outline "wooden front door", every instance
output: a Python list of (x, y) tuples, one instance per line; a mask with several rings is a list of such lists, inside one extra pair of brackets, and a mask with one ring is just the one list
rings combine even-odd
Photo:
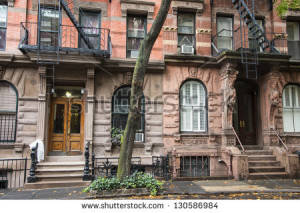
[(251, 85), (247, 83), (242, 81), (243, 82), (237, 82), (235, 85), (237, 95), (237, 99), (235, 109), (233, 116), (233, 125), (243, 145), (256, 145), (256, 110), (256, 93), (257, 95), (255, 88)]
[(76, 99), (60, 98), (52, 101), (51, 106), (49, 135), (49, 153), (53, 154), (62, 155), (64, 154), (69, 155), (77, 155), (81, 154), (83, 150), (84, 122), (84, 102), (80, 99)]

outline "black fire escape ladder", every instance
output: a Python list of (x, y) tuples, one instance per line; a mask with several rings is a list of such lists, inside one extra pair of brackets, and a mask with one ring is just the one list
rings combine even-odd
[(78, 32), (81, 37), (88, 47), (90, 49), (94, 49), (93, 45), (88, 38), (78, 22), (71, 11), (71, 8), (70, 10), (69, 5), (73, 4), (73, 9), (75, 6), (75, 2), (73, 1), (71, 1), (67, 4), (64, 0), (60, 0), (60, 3), (62, 7), (65, 11), (68, 16), (74, 25)]
[[(260, 48), (264, 51), (268, 49), (269, 47), (270, 51), (270, 52), (274, 52), (278, 53), (279, 52), (272, 44), (267, 38), (265, 33), (264, 31), (257, 22), (253, 13), (248, 7), (244, 0), (232, 0), (232, 2), (238, 11), (240, 15), (240, 16), (246, 24), (248, 28), (249, 32), (248, 34), (252, 34), (253, 35), (255, 40), (258, 41), (258, 44)], [(254, 5), (254, 0), (251, 0), (253, 5)]]

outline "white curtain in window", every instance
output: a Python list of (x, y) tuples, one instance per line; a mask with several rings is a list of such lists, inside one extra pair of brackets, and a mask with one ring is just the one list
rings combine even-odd
[(300, 87), (296, 85), (288, 85), (283, 91), (283, 115), (284, 131), (287, 132), (300, 132)]
[(195, 81), (188, 81), (181, 87), (180, 94), (180, 104), (181, 131), (199, 131), (204, 132), (206, 129), (206, 108), (205, 110), (206, 104), (205, 98), (206, 96), (205, 91), (203, 87), (199, 82)]

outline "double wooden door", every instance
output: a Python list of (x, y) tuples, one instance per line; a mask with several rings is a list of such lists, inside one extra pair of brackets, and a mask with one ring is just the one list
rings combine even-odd
[(241, 82), (236, 82), (235, 86), (237, 95), (237, 99), (233, 116), (233, 125), (243, 145), (257, 145), (256, 138), (256, 128), (257, 130), (256, 121), (256, 95), (257, 93), (255, 89), (252, 85), (246, 82), (240, 81)]
[(49, 153), (53, 154), (62, 155), (80, 155), (83, 150), (84, 126), (84, 103), (81, 99), (63, 98), (58, 99), (54, 99), (51, 104), (51, 109), (49, 127)]

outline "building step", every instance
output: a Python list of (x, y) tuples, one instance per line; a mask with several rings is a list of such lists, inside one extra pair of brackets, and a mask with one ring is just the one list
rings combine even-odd
[(83, 167), (77, 168), (40, 168), (38, 167), (36, 171), (36, 175), (58, 175), (75, 174), (83, 174), (84, 170), (84, 168)]
[(37, 168), (45, 169), (47, 168), (51, 169), (50, 168), (56, 169), (61, 168), (67, 168), (65, 169), (72, 168), (84, 168), (84, 162), (45, 162), (37, 164)]
[(253, 167), (266, 166), (280, 166), (280, 162), (278, 161), (251, 161), (249, 162), (248, 160), (249, 167)]
[(276, 157), (272, 155), (251, 155), (249, 156), (248, 157), (248, 162), (253, 161), (276, 161)]
[(273, 151), (271, 150), (245, 150), (245, 154), (250, 155), (272, 155), (273, 153)]
[(91, 183), (91, 181), (82, 181), (73, 180), (75, 181), (68, 180), (70, 181), (44, 181), (33, 183), (27, 183), (24, 185), (24, 189), (26, 190), (33, 189), (40, 189), (53, 188), (70, 187), (85, 187), (90, 185)]
[(44, 175), (46, 174), (36, 175), (36, 177), (38, 182), (43, 181), (51, 182), (56, 181), (63, 181), (67, 182), (72, 181), (81, 181), (83, 177), (83, 173), (79, 174), (75, 174), (71, 173), (72, 174), (58, 174)]
[[(243, 145), (243, 146), (246, 151), (249, 150), (262, 150), (262, 148), (258, 145)], [(241, 149), (239, 145), (238, 147)]]
[(249, 179), (286, 179), (290, 178), (290, 175), (288, 173), (284, 172), (264, 172), (262, 173), (250, 173), (249, 175)]
[(64, 162), (62, 163), (69, 162), (84, 162), (84, 156), (78, 155), (80, 156), (46, 156), (44, 162), (42, 163), (47, 162)]
[(270, 172), (285, 172), (285, 167), (275, 166), (271, 167), (273, 166), (262, 166), (258, 167), (249, 167), (249, 173), (255, 173)]

